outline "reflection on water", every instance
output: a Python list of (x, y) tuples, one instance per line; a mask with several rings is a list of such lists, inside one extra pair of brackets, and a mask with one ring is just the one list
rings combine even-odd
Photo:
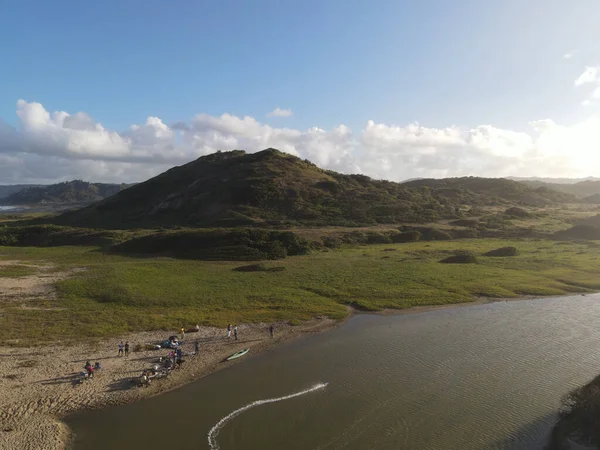
[(527, 450), (542, 448), (548, 433), (556, 418), (555, 413), (562, 395), (600, 373), (600, 296), (578, 296), (567, 298), (498, 303), (399, 316), (357, 315), (341, 328), (325, 334), (301, 339), (263, 355), (256, 356), (173, 392), (134, 404), (81, 414), (68, 421), (77, 434), (75, 449), (126, 449), (143, 446), (176, 446), (178, 450), (209, 449), (207, 433), (219, 420), (235, 410), (257, 400), (285, 396), (311, 387), (320, 382), (329, 382), (328, 388), (295, 398), (250, 409), (225, 424), (218, 435), (220, 449), (303, 450), (428, 449), (504, 449)]

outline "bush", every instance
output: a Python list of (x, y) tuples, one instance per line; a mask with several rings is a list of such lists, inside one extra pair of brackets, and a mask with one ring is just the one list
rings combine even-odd
[(518, 255), (518, 251), (516, 247), (510, 246), (506, 246), (508, 247), (503, 247), (489, 251), (483, 254), (483, 256), (496, 257), (507, 257), (516, 256)]
[(367, 233), (367, 244), (380, 244), (391, 243), (391, 241), (390, 236), (379, 233), (373, 232), (369, 232), (371, 233)]
[(464, 264), (477, 263), (477, 259), (473, 253), (467, 252), (457, 252), (456, 254), (448, 257), (439, 261), (440, 263), (451, 264)]
[(276, 267), (267, 267), (263, 264), (251, 264), (253, 265), (240, 266), (233, 269), (234, 271), (243, 272), (275, 272), (284, 271), (285, 267), (278, 266)]
[(528, 218), (532, 217), (532, 214), (521, 208), (515, 207), (511, 207), (504, 211), (504, 214), (511, 217), (520, 218)]
[(600, 227), (598, 227), (587, 225), (578, 225), (569, 229), (556, 232), (553, 236), (555, 239), (566, 240), (574, 240), (578, 239), (587, 240), (600, 240)]
[(460, 219), (450, 222), (449, 221), (449, 225), (456, 226), (464, 227), (475, 228), (479, 225), (479, 221), (475, 219)]
[(454, 238), (449, 233), (438, 229), (425, 229), (428, 231), (422, 231), (422, 239), (425, 240), (438, 241), (451, 240)]
[(414, 242), (420, 240), (421, 236), (421, 232), (414, 230), (416, 231), (411, 231), (401, 232), (397, 234), (393, 234), (391, 237), (392, 241), (397, 243)]
[(342, 243), (343, 243), (341, 239), (339, 237), (335, 236), (327, 236), (322, 239), (322, 240), (325, 247), (334, 249), (337, 248), (341, 247)]

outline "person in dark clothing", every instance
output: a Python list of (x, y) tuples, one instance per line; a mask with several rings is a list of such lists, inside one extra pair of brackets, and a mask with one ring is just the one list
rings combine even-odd
[(197, 356), (199, 352), (199, 344), (197, 340), (194, 345), (195, 353)]
[(270, 336), (272, 339), (274, 336), (274, 327), (272, 324), (269, 328)]
[(129, 344), (130, 343), (126, 342), (124, 348), (125, 356), (127, 357), (129, 354)]
[(234, 327), (234, 338), (237, 342), (238, 338), (238, 329), (236, 324)]

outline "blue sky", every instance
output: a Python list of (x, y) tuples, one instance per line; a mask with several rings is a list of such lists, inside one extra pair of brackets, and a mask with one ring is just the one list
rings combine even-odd
[[(214, 146), (176, 147), (187, 138), (178, 135), (169, 148), (162, 140), (155, 149), (160, 156), (139, 158), (139, 142), (132, 138), (119, 158), (116, 150), (108, 147), (106, 159), (93, 142), (98, 136), (89, 135), (90, 149), (81, 143), (84, 134), (66, 136), (65, 125), (52, 123), (41, 131), (16, 115), (18, 99), (41, 105), (45, 111), (84, 112), (108, 130), (123, 134), (134, 124), (144, 125), (148, 117), (158, 117), (168, 128), (177, 122), (190, 123), (195, 115), (248, 117), (277, 129), (285, 127), (304, 133), (313, 126), (329, 133), (343, 123), (354, 135), (351, 143), (326, 140), (339, 151), (306, 147), (305, 137), (286, 142), (290, 151), (341, 171), (362, 171), (373, 176), (400, 179), (414, 175), (405, 165), (414, 163), (414, 153), (402, 139), (390, 148), (388, 136), (377, 136), (387, 144), (373, 149), (364, 147), (364, 132), (369, 120), (387, 127), (405, 128), (415, 122), (432, 131), (454, 126), (465, 132), (484, 125), (509, 132), (532, 133), (530, 122), (549, 119), (563, 127), (573, 127), (595, 118), (597, 104), (581, 105), (590, 92), (574, 87), (574, 82), (587, 67), (597, 65), (600, 55), (599, 1), (520, 0), (482, 1), (303, 0), (161, 1), (45, 2), (25, 0), (5, 3), (0, 14), (0, 35), (3, 45), (0, 85), (0, 120), (13, 129), (11, 138), (0, 138), (0, 154), (25, 161), (19, 167), (0, 173), (0, 182), (35, 176), (31, 168), (50, 158), (62, 168), (39, 179), (62, 179), (79, 175), (106, 179), (106, 174), (138, 173), (127, 165), (138, 164), (140, 178), (173, 164), (202, 155)], [(501, 149), (493, 152), (494, 160), (471, 164), (472, 154), (453, 154), (452, 170), (443, 174), (426, 155), (413, 172), (435, 176), (473, 173), (492, 174), (494, 165), (506, 166)], [(245, 143), (235, 125), (224, 130), (220, 124), (220, 146)], [(64, 148), (37, 148), (40, 140), (55, 132), (53, 141), (64, 141)], [(68, 169), (70, 159), (81, 167), (112, 163), (119, 170)], [(294, 112), (289, 117), (265, 117), (276, 106)], [(560, 164), (556, 160), (543, 173), (551, 176)], [(524, 175), (523, 163), (511, 170)], [(174, 158), (164, 155), (175, 144)], [(373, 168), (383, 152), (385, 161)], [(574, 50), (569, 60), (562, 56)], [(569, 174), (579, 174), (574, 165)], [(151, 145), (145, 135), (144, 147)]]

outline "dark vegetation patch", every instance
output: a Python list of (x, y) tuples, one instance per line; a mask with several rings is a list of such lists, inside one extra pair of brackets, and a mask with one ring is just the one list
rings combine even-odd
[(240, 266), (233, 269), (234, 271), (241, 272), (280, 272), (285, 270), (285, 267), (267, 267), (263, 264), (254, 264), (250, 265)]
[(570, 437), (584, 444), (600, 447), (600, 376), (598, 376), (589, 383), (573, 390), (562, 399), (561, 406), (559, 412), (559, 420), (551, 432), (548, 450), (561, 450), (567, 448), (571, 448), (567, 441)]
[(472, 252), (466, 251), (459, 251), (453, 255), (443, 259), (438, 262), (448, 264), (473, 264), (478, 262), (476, 256)]
[(456, 226), (473, 228), (477, 228), (479, 225), (479, 220), (475, 219), (460, 219), (449, 222), (449, 225)]
[(557, 232), (553, 234), (554, 239), (567, 240), (600, 240), (600, 227), (589, 225), (577, 225), (573, 227), (566, 230), (562, 230)]
[(584, 218), (576, 221), (576, 225), (600, 226), (600, 214), (598, 214), (593, 216)]
[(524, 209), (523, 208), (515, 207), (511, 207), (504, 211), (504, 214), (510, 217), (518, 218), (520, 219), (524, 219), (533, 217), (533, 215)]
[(281, 259), (287, 256), (302, 255), (310, 251), (310, 243), (292, 232), (257, 229), (216, 229), (214, 230), (190, 230), (175, 232), (157, 233), (132, 239), (111, 247), (111, 251), (133, 255), (162, 255), (180, 258), (204, 260), (268, 260)]
[(116, 230), (103, 230), (76, 228), (45, 224), (39, 225), (31, 225), (19, 226), (18, 223), (14, 225), (8, 224), (0, 227), (0, 245), (9, 246), (16, 246), (27, 247), (31, 246), (40, 247), (47, 247), (76, 245), (105, 247), (129, 238), (135, 235), (135, 231), (124, 232)]
[(517, 248), (513, 246), (506, 246), (489, 251), (483, 254), (483, 256), (496, 257), (507, 257), (516, 256), (519, 254)]

